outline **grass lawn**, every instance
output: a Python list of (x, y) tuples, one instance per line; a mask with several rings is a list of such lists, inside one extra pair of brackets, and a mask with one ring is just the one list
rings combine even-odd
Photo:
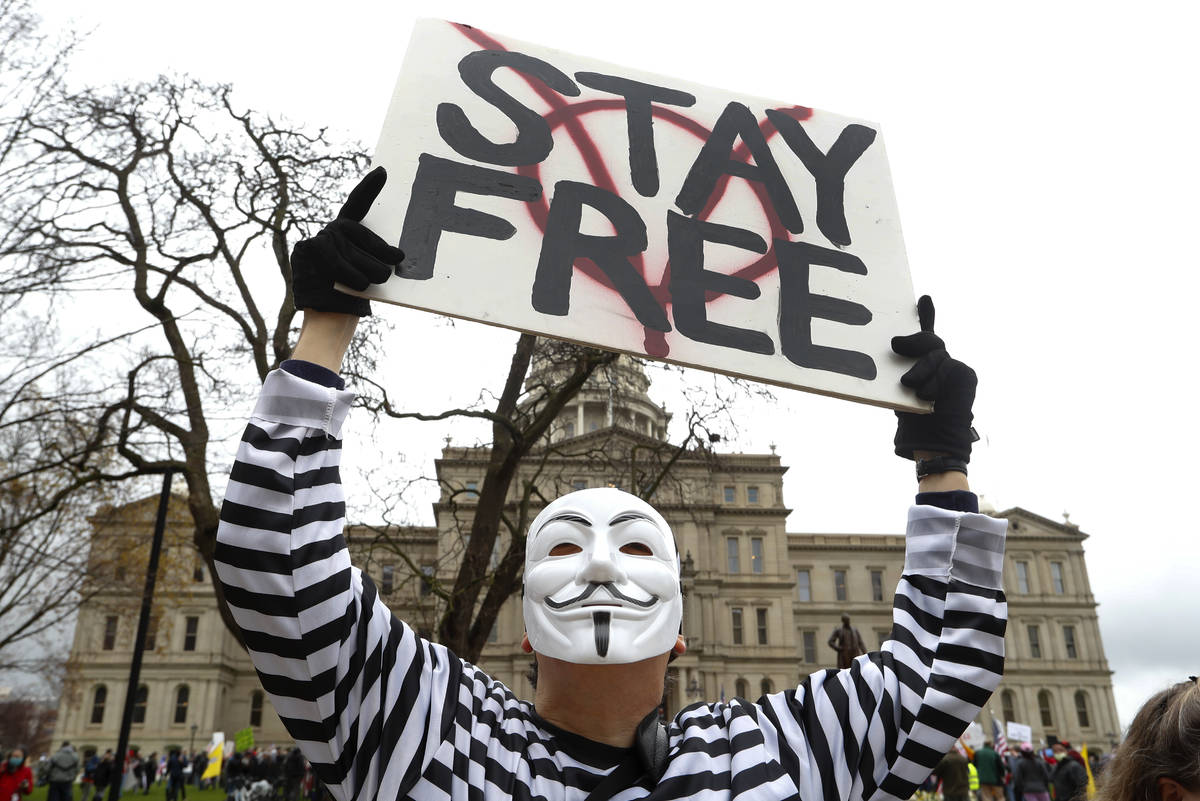
[[(121, 795), (122, 801), (165, 801), (165, 794), (166, 786), (164, 782), (150, 787), (148, 795), (144, 795), (139, 791), (130, 791)], [(226, 794), (224, 790), (219, 788), (199, 790), (189, 785), (186, 789), (187, 801), (224, 801)], [(34, 788), (31, 794), (25, 797), (27, 801), (46, 801), (48, 786), (40, 786)], [(75, 785), (73, 795), (73, 801), (80, 801), (80, 785)], [(97, 801), (93, 793), (91, 801)]]

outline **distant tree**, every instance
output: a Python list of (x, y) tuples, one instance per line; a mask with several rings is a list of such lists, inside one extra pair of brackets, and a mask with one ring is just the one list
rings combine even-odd
[(57, 717), (57, 705), (52, 701), (41, 699), (18, 698), (0, 700), (0, 751), (6, 752), (17, 745), (25, 747), (27, 753), (35, 761), (39, 755), (49, 753), (52, 742), (52, 736)]

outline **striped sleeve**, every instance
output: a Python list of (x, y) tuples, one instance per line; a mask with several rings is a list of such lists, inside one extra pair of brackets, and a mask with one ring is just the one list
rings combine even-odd
[(399, 797), (418, 780), (451, 722), (463, 664), (441, 647), (427, 642), (390, 614), (368, 576), (351, 566), (344, 538), (345, 502), (339, 476), (340, 434), (353, 394), (317, 384), (279, 370), (270, 373), (239, 447), (220, 516), (215, 561), (217, 578), (263, 684), (283, 722), (337, 801)]
[(859, 656), (848, 669), (819, 671), (807, 677), (799, 688), (763, 697), (756, 711), (768, 751), (777, 755), (784, 772), (795, 778), (801, 797), (809, 799), (908, 799), (982, 708), (1002, 678), (1007, 606), (1000, 583), (1007, 522), (976, 514), (949, 511), (927, 506), (913, 506), (910, 511), (906, 540), (905, 569), (894, 598), (892, 632), (879, 651)]

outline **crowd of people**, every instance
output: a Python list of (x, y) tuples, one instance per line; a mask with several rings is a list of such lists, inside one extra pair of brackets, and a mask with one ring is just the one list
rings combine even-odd
[(945, 801), (1079, 801), (1088, 798), (1089, 772), (1094, 776), (1102, 771), (1105, 761), (1089, 754), (1090, 765), (1068, 741), (1057, 741), (1050, 747), (1037, 752), (1029, 742), (1001, 754), (995, 750), (991, 741), (986, 741), (982, 747), (966, 755), (953, 751), (946, 755), (935, 769), (923, 790), (927, 793), (939, 791)]
[[(166, 756), (153, 752), (143, 757), (135, 747), (129, 750), (124, 767), (123, 795), (149, 795), (153, 786), (164, 785), (166, 801), (186, 801), (188, 788), (209, 789), (217, 787), (226, 791), (228, 801), (329, 801), (328, 793), (314, 777), (311, 767), (298, 748), (283, 750), (273, 747), (268, 749), (236, 752), (223, 762), (217, 777), (203, 778), (210, 763), (206, 751), (185, 752), (174, 748)], [(113, 749), (109, 749), (100, 754), (88, 750), (82, 757), (65, 741), (62, 747), (52, 755), (44, 755), (31, 765), (24, 748), (20, 746), (9, 749), (0, 762), (0, 801), (19, 801), (37, 786), (48, 786), (47, 801), (75, 801), (75, 785), (79, 787), (78, 801), (101, 801), (107, 788), (111, 786), (116, 765)]]

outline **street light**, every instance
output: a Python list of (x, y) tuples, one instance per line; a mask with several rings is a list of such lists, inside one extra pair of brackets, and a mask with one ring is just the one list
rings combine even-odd
[(198, 724), (194, 723), (190, 725), (191, 737), (188, 756), (189, 760), (194, 752), (194, 741), (196, 733), (198, 728)]

